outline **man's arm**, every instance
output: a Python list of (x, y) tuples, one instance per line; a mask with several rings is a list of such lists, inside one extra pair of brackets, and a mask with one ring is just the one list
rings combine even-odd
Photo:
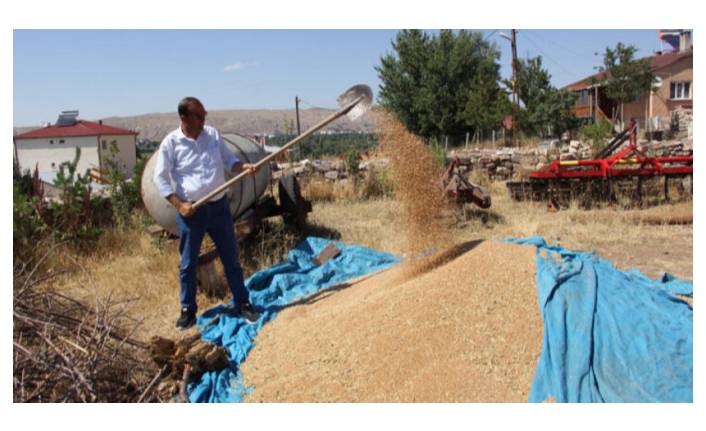
[(254, 165), (249, 163), (244, 163), (228, 149), (223, 140), (219, 132), (216, 129), (216, 138), (218, 142), (219, 148), (224, 165), (230, 169), (231, 173), (237, 175), (246, 170), (251, 175), (255, 173)]
[(165, 138), (158, 149), (157, 160), (153, 176), (153, 180), (160, 195), (169, 201), (179, 212), (182, 216), (187, 217), (193, 214), (195, 211), (189, 202), (183, 201), (176, 195), (171, 185), (171, 174), (174, 163), (173, 159), (171, 143)]

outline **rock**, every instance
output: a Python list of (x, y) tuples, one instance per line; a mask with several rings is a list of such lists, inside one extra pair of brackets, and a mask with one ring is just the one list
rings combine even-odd
[(324, 177), (327, 179), (336, 181), (339, 177), (339, 172), (334, 170), (333, 170), (325, 173)]
[(496, 176), (503, 178), (507, 178), (511, 176), (511, 171), (503, 166), (501, 166), (497, 168), (495, 172)]

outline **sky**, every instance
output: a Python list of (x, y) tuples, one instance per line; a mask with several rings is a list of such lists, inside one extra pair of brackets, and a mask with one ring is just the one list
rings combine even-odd
[[(301, 108), (318, 107), (336, 108), (336, 96), (351, 86), (359, 83), (368, 84), (377, 95), (380, 82), (374, 69), (385, 54), (390, 53), (397, 30), (13, 30), (13, 126), (31, 126), (55, 121), (60, 111), (78, 109), (81, 118), (90, 119), (175, 111), (178, 100), (188, 95), (200, 98), (208, 110), (233, 109), (293, 109), (295, 95), (302, 99)], [(651, 55), (660, 47), (656, 30), (544, 30), (520, 29), (517, 35), (518, 57), (523, 58), (541, 55), (555, 86), (560, 87), (589, 76), (601, 62), (605, 48), (620, 42), (637, 46), (639, 56)], [(500, 35), (511, 33), (508, 29), (478, 30), (501, 51), (501, 73), (505, 78), (511, 75), (511, 58), (510, 43)]]

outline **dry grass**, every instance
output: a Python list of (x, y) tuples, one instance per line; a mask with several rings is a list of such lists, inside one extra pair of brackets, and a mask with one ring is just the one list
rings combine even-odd
[[(655, 225), (636, 222), (635, 218), (648, 216), (663, 217), (692, 216), (693, 206), (690, 201), (642, 209), (626, 210), (608, 207), (584, 210), (575, 205), (568, 209), (557, 212), (549, 212), (545, 204), (515, 201), (511, 199), (503, 182), (488, 183), (494, 204), (486, 211), (470, 205), (466, 207), (466, 216), (457, 213), (458, 220), (452, 230), (454, 243), (483, 238), (542, 236), (550, 243), (558, 243), (567, 248), (588, 251), (595, 250), (603, 257), (613, 260), (618, 267), (625, 269), (635, 266), (651, 277), (657, 277), (666, 271), (685, 278), (692, 279), (693, 229), (691, 225)], [(342, 239), (397, 254), (405, 254), (404, 228), (399, 222), (402, 216), (402, 206), (391, 198), (353, 203), (321, 203), (316, 205), (310, 219), (321, 225), (335, 226)]]
[[(86, 271), (64, 277), (58, 281), (55, 288), (81, 301), (90, 302), (98, 298), (110, 296), (117, 298), (133, 298), (129, 310), (130, 315), (144, 319), (136, 336), (144, 341), (152, 335), (174, 336), (174, 322), (178, 315), (179, 305), (178, 252), (176, 243), (155, 244), (149, 233), (136, 229), (128, 229), (121, 232), (111, 232), (105, 235), (98, 249), (92, 255), (76, 257)], [(203, 306), (205, 297), (198, 297), (198, 303)]]
[[(52, 263), (57, 268), (71, 267), (78, 261), (84, 270), (56, 278), (54, 287), (76, 299), (89, 303), (101, 298), (111, 297), (120, 300), (131, 299), (128, 314), (143, 321), (134, 337), (146, 341), (153, 335), (175, 338), (180, 333), (173, 325), (179, 313), (179, 265), (178, 240), (157, 239), (139, 227), (109, 231), (102, 238), (95, 251), (88, 255), (78, 256), (65, 249), (63, 253), (64, 257)], [(240, 242), (240, 256), (246, 278), (255, 271), (274, 265), (285, 258), (288, 251), (301, 239), (301, 235), (295, 233), (278, 223), (266, 223), (244, 242)], [(211, 263), (223, 284), (223, 291), (228, 292), (225, 298), (214, 298), (203, 294), (201, 287), (197, 292), (197, 303), (201, 311), (230, 299), (220, 260)]]
[(328, 202), (349, 200), (353, 200), (357, 199), (356, 187), (352, 181), (343, 182), (327, 180), (323, 178), (315, 177), (308, 180), (303, 186), (303, 196), (307, 199), (313, 202)]

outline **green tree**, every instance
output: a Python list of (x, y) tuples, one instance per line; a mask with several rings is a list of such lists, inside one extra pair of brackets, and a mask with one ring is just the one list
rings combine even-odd
[[(547, 70), (542, 67), (542, 56), (518, 60), (518, 95), (522, 105), (519, 113), (522, 132), (531, 135), (544, 137), (551, 134), (556, 135), (577, 128), (577, 121), (571, 110), (576, 97), (574, 93), (560, 90), (551, 85), (551, 76)], [(512, 84), (508, 81), (504, 81), (507, 86)]]
[(129, 224), (132, 211), (139, 203), (141, 199), (140, 189), (142, 173), (144, 169), (147, 159), (138, 159), (133, 169), (133, 175), (131, 180), (127, 179), (124, 168), (117, 158), (119, 151), (116, 141), (112, 141), (110, 145), (109, 154), (105, 162), (107, 170), (107, 180), (108, 180), (114, 221), (120, 225), (125, 225)]
[(344, 165), (346, 170), (351, 176), (355, 176), (359, 171), (360, 153), (357, 149), (353, 148), (348, 148), (344, 154)]
[[(647, 59), (634, 60), (634, 56), (638, 49), (631, 45), (625, 45), (621, 42), (616, 45), (615, 49), (606, 48), (603, 59), (603, 65), (598, 68), (603, 73), (599, 79), (593, 78), (592, 83), (601, 85), (607, 98), (619, 104), (619, 120), (624, 122), (624, 104), (634, 100), (643, 94), (649, 91), (655, 78)], [(614, 111), (611, 116), (615, 122), (618, 113)]]
[(496, 47), (483, 40), (482, 34), (463, 30), (456, 32), (442, 29), (438, 35), (430, 35), (418, 30), (403, 30), (398, 33), (392, 45), (394, 52), (381, 58), (381, 64), (375, 68), (381, 80), (379, 99), (380, 104), (394, 113), (410, 131), (426, 138), (447, 136), (458, 138), (478, 129), (488, 130), (498, 126), (503, 116), (509, 112), (509, 103), (499, 84), (500, 79), (499, 52)]
[(611, 135), (612, 127), (611, 122), (602, 119), (594, 123), (584, 125), (580, 131), (580, 135), (585, 141), (590, 142), (594, 156), (598, 154), (603, 148), (605, 144), (605, 140)]
[(59, 240), (74, 240), (89, 243), (100, 236), (102, 230), (99, 226), (98, 219), (95, 215), (100, 205), (100, 199), (91, 195), (91, 181), (88, 169), (83, 175), (76, 172), (81, 153), (80, 148), (76, 147), (75, 157), (73, 161), (62, 162), (59, 166), (59, 170), (53, 183), (57, 187), (62, 190), (60, 202), (52, 201), (50, 205), (52, 216), (52, 226), (56, 235)]

